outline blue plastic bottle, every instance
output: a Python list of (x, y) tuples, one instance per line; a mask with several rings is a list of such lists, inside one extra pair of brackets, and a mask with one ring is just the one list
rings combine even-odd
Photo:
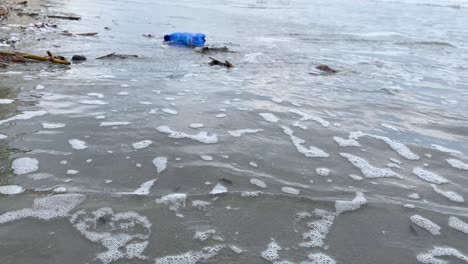
[(205, 34), (199, 33), (190, 33), (180, 32), (176, 32), (168, 35), (164, 35), (164, 41), (173, 43), (182, 44), (190, 46), (204, 46), (205, 44)]

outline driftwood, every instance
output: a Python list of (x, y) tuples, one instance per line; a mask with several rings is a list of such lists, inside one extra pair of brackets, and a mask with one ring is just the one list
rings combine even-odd
[(211, 66), (217, 65), (225, 67), (229, 69), (233, 67), (234, 67), (234, 65), (230, 63), (230, 62), (226, 60), (225, 62), (222, 62), (218, 60), (211, 57), (209, 57), (212, 61), (208, 64)]
[(47, 15), (48, 18), (60, 19), (71, 20), (81, 20), (81, 17), (75, 16), (70, 16), (54, 15)]
[(136, 55), (132, 55), (120, 54), (116, 54), (115, 52), (113, 53), (107, 54), (107, 55), (96, 58), (97, 59), (119, 59), (136, 58), (140, 56)]
[[(47, 51), (48, 56), (42, 57), (43, 56), (38, 56), (25, 53), (21, 53), (11, 52), (0, 51), (0, 56), (7, 56), (7, 57), (16, 59), (19, 58), (20, 60), (24, 59), (28, 59), (42, 61), (48, 61), (54, 63), (66, 65), (68, 65), (71, 63), (68, 61), (64, 59), (66, 58), (54, 56), (50, 51)], [(12, 62), (25, 62), (24, 60), (22, 61), (13, 61), (12, 59)]]
[(232, 52), (226, 46), (222, 47), (209, 47), (205, 46), (207, 47), (198, 47), (194, 49), (197, 53), (198, 52), (205, 54), (207, 53), (224, 52)]

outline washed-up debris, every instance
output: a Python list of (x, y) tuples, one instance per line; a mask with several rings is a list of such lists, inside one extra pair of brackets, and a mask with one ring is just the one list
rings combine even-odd
[(9, 12), (8, 8), (4, 7), (5, 6), (0, 6), (0, 16), (6, 16), (10, 13)]
[(116, 54), (114, 51), (113, 53), (107, 54), (107, 55), (96, 58), (97, 59), (122, 59), (133, 58), (137, 58), (140, 56), (136, 55), (132, 55), (120, 54)]
[(60, 19), (71, 20), (81, 20), (81, 17), (77, 16), (73, 16), (69, 15), (71, 16), (61, 15), (47, 15), (48, 18)]
[(86, 57), (81, 55), (73, 55), (72, 60), (73, 61), (85, 61), (86, 59)]
[(338, 71), (332, 68), (327, 65), (322, 64), (316, 67), (315, 68), (321, 71), (323, 71), (329, 73), (337, 73)]
[(18, 17), (19, 16), (23, 16), (36, 17), (40, 15), (39, 13), (35, 12), (26, 12), (20, 11), (16, 13)]
[(105, 30), (111, 30), (111, 28), (109, 27), (104, 27)]
[(211, 66), (217, 65), (228, 68), (229, 69), (233, 67), (234, 67), (234, 65), (230, 63), (230, 62), (226, 60), (225, 62), (222, 62), (218, 60), (211, 57), (209, 57), (212, 61), (208, 64)]
[[(5, 56), (16, 59), (18, 58), (23, 59), (28, 59), (42, 61), (48, 61), (54, 63), (66, 65), (68, 65), (71, 63), (68, 61), (64, 59), (66, 58), (59, 56), (55, 56), (49, 51), (47, 51), (48, 56), (42, 57), (43, 56), (38, 56), (25, 53), (8, 52), (4, 51), (0, 51), (0, 57)], [(24, 60), (20, 62), (25, 62)], [(13, 61), (11, 62), (15, 62), (17, 61)]]
[(203, 47), (197, 47), (193, 49), (197, 52), (199, 52), (205, 54), (209, 53), (224, 52), (232, 52), (226, 46), (222, 47), (210, 47), (207, 46)]
[(152, 34), (144, 34), (141, 36), (148, 38), (155, 38), (156, 36)]
[(68, 31), (64, 31), (63, 30), (62, 35), (69, 36), (95, 36), (99, 33), (96, 32), (82, 33), (72, 33)]
[(21, 63), (25, 63), (25, 60), (22, 58), (16, 55), (1, 55), (0, 53), (0, 62), (4, 63), (5, 64), (10, 62)]
[(175, 32), (175, 33), (164, 35), (164, 41), (169, 43), (172, 44), (181, 44), (189, 46), (196, 46), (203, 47), (205, 44), (205, 34), (201, 33), (195, 33), (179, 32)]
[(8, 64), (1, 62), (0, 63), (0, 68), (4, 68), (8, 66)]

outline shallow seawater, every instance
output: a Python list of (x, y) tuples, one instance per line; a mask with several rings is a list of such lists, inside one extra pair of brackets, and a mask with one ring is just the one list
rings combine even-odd
[[(468, 255), (468, 103), (468, 10), (463, 0), (432, 3), (425, 1), (352, 1), (234, 0), (134, 1), (85, 0), (60, 2), (46, 1), (47, 11), (81, 14), (82, 21), (57, 21), (59, 29), (36, 34), (41, 40), (18, 48), (40, 55), (49, 49), (64, 56), (85, 55), (89, 60), (66, 67), (40, 64), (16, 65), (0, 71), (0, 98), (0, 115), (0, 263), (384, 263), (468, 263)], [(199, 54), (190, 49), (163, 45), (161, 35), (175, 31), (206, 32), (208, 44), (229, 47), (232, 53)], [(98, 60), (93, 59), (113, 52), (140, 55), (130, 59)], [(235, 64), (231, 70), (209, 65), (209, 56)], [(323, 63), (340, 71), (336, 74), (324, 75), (314, 67)], [(98, 32), (97, 37), (61, 36), (60, 29), (75, 33)], [(142, 34), (152, 34), (158, 38), (144, 38)]]

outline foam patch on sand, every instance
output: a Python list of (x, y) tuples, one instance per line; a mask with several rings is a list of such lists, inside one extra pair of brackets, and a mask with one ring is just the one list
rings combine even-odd
[(336, 262), (334, 259), (327, 255), (322, 253), (310, 253), (312, 254), (308, 254), (308, 258), (310, 261), (300, 263), (303, 264), (336, 264)]
[(265, 260), (272, 261), (278, 260), (280, 258), (279, 254), (279, 250), (281, 250), (282, 249), (277, 242), (273, 239), (272, 239), (270, 243), (267, 246), (267, 247), (268, 248), (261, 252), (261, 255)]
[(267, 186), (267, 185), (264, 181), (257, 179), (250, 179), (250, 183), (257, 186), (261, 188), (266, 188)]
[(435, 144), (431, 144), (431, 148), (434, 149), (435, 149), (441, 152), (455, 154), (462, 155), (464, 154), (460, 151), (452, 149), (439, 145)]
[(49, 220), (60, 217), (64, 217), (68, 216), (68, 213), (85, 200), (86, 196), (81, 194), (57, 194), (59, 195), (54, 195), (37, 198), (34, 199), (33, 206), (32, 208), (27, 208), (15, 211), (6, 212), (0, 215), (0, 224), (2, 224), (28, 218), (35, 218), (45, 220)]
[(242, 192), (241, 193), (241, 197), (256, 197), (260, 196), (263, 192), (259, 191), (244, 191)]
[(210, 202), (199, 200), (193, 200), (192, 203), (192, 207), (194, 207), (200, 210), (207, 210), (208, 208), (211, 204)]
[(433, 189), (436, 193), (440, 194), (450, 200), (450, 201), (462, 203), (464, 202), (464, 200), (463, 196), (453, 191), (445, 191), (441, 189), (437, 186), (433, 184), (431, 184), (431, 185)]
[(259, 113), (259, 114), (265, 121), (273, 123), (278, 123), (280, 119), (274, 115), (270, 113)]
[(105, 98), (104, 97), (104, 95), (100, 93), (89, 93), (86, 95), (95, 97), (99, 99)]
[(459, 160), (455, 159), (447, 159), (447, 162), (454, 168), (462, 170), (468, 170), (468, 163), (465, 163)]
[(200, 123), (192, 123), (188, 125), (190, 126), (188, 127), (195, 129), (204, 127), (204, 125)]
[(352, 165), (360, 169), (363, 175), (367, 178), (380, 178), (391, 177), (402, 178), (401, 176), (390, 169), (388, 168), (379, 168), (372, 166), (369, 162), (362, 158), (346, 153), (340, 153), (341, 156), (346, 158)]
[(325, 240), (333, 224), (336, 214), (320, 209), (316, 209), (311, 213), (303, 212), (296, 214), (296, 218), (295, 223), (297, 224), (305, 221), (307, 230), (302, 236), (304, 241), (299, 244), (302, 247), (308, 248), (319, 247), (325, 247)]
[(87, 105), (106, 105), (109, 103), (101, 100), (80, 100), (79, 103)]
[(82, 150), (87, 149), (86, 141), (85, 143), (84, 141), (77, 139), (72, 139), (68, 140), (68, 141), (72, 148), (78, 150)]
[(300, 190), (297, 189), (292, 187), (282, 187), (281, 190), (282, 192), (293, 195), (298, 195), (300, 194)]
[(16, 185), (4, 185), (0, 186), (0, 194), (7, 195), (14, 195), (19, 194), (24, 192), (25, 190), (22, 186)]
[[(298, 115), (301, 116), (300, 122), (301, 121), (305, 121), (310, 120), (314, 121), (318, 123), (322, 126), (325, 127), (329, 127), (330, 125), (330, 123), (322, 118), (317, 116), (311, 115), (298, 110), (293, 109), (289, 109), (289, 111)], [(296, 126), (301, 126), (298, 122)]]
[(21, 175), (30, 173), (38, 170), (39, 162), (36, 158), (22, 157), (24, 158), (19, 158), (14, 160), (12, 163), (11, 168), (13, 169), (13, 173), (17, 175)]
[(41, 126), (45, 129), (53, 129), (62, 128), (66, 126), (66, 124), (62, 123), (41, 123)]
[(200, 155), (200, 158), (205, 161), (213, 161), (213, 157), (208, 155)]
[(167, 256), (155, 259), (155, 264), (193, 264), (197, 263), (206, 262), (213, 258), (217, 256), (221, 250), (227, 248), (231, 249), (234, 253), (241, 253), (237, 247), (230, 245), (214, 245), (216, 246), (202, 248), (200, 251), (193, 250), (179, 255)]
[(216, 134), (208, 134), (208, 132), (203, 131), (195, 135), (192, 135), (181, 132), (171, 130), (169, 127), (165, 126), (161, 126), (157, 128), (158, 132), (169, 134), (169, 137), (179, 139), (184, 138), (188, 138), (202, 143), (209, 144), (214, 144), (218, 142), (218, 139)]
[(0, 105), (11, 104), (15, 101), (12, 99), (0, 99)]
[(161, 109), (161, 111), (167, 114), (173, 115), (177, 115), (179, 113), (175, 110), (169, 109)]
[(392, 140), (391, 139), (387, 137), (370, 134), (367, 134), (360, 131), (356, 131), (358, 132), (351, 132), (349, 136), (349, 140), (356, 140), (360, 138), (361, 137), (366, 136), (377, 139), (381, 140), (387, 144), (387, 145), (401, 156), (409, 160), (416, 160), (420, 159), (420, 157), (412, 152), (407, 146), (402, 143)]
[(42, 116), (48, 113), (47, 111), (25, 111), (21, 114), (19, 114), (3, 120), (0, 120), (0, 125), (1, 125), (8, 122), (18, 120), (27, 120), (35, 117)]
[(449, 257), (451, 256), (459, 259), (464, 261), (468, 263), (468, 256), (467, 256), (458, 250), (454, 248), (448, 247), (434, 247), (433, 249), (426, 253), (422, 253), (417, 255), (417, 260), (422, 263), (427, 264), (447, 264), (451, 263), (450, 261), (443, 259), (438, 259), (441, 257)]
[(410, 219), (411, 221), (418, 226), (426, 230), (432, 234), (433, 235), (440, 235), (440, 226), (430, 220), (419, 215), (414, 215), (410, 217)]
[(143, 253), (148, 244), (148, 239), (151, 232), (151, 224), (146, 217), (132, 211), (116, 213), (113, 212), (112, 208), (105, 207), (92, 212), (87, 212), (83, 210), (78, 211), (71, 217), (70, 221), (77, 230), (85, 237), (92, 242), (100, 244), (108, 250), (97, 254), (97, 258), (105, 264), (113, 262), (123, 258), (128, 259), (146, 259)]
[(152, 161), (157, 170), (157, 174), (159, 174), (163, 172), (167, 167), (167, 157), (157, 157)]
[(291, 141), (298, 151), (300, 153), (304, 154), (304, 156), (309, 157), (320, 157), (325, 158), (330, 156), (326, 153), (322, 150), (318, 148), (313, 146), (309, 146), (309, 149), (301, 145), (305, 143), (305, 141), (304, 140), (297, 137), (293, 135), (293, 130), (285, 126), (282, 126), (283, 131), (286, 135), (290, 136)]
[(103, 127), (112, 126), (126, 126), (131, 124), (131, 122), (128, 122), (124, 121), (122, 122), (101, 122), (99, 126)]
[(195, 232), (193, 239), (196, 240), (201, 241), (205, 241), (209, 239), (211, 239), (217, 241), (223, 241), (224, 239), (218, 234), (217, 233), (215, 229), (210, 229), (203, 231), (199, 231)]
[(329, 176), (330, 172), (330, 170), (326, 168), (316, 168), (316, 173), (321, 176), (325, 176), (323, 177)]
[(146, 148), (153, 143), (152, 142), (151, 140), (142, 140), (144, 141), (137, 142), (132, 144), (132, 147), (136, 150), (138, 150)]
[(209, 194), (213, 194), (213, 195), (225, 193), (227, 192), (227, 188), (221, 184), (219, 183), (217, 184), (216, 184), (213, 188), (209, 193)]
[(169, 210), (173, 211), (177, 211), (181, 208), (185, 208), (186, 204), (187, 194), (183, 193), (174, 193), (161, 197), (160, 199), (156, 199), (155, 202), (159, 204), (163, 204), (167, 206), (168, 206)]
[(420, 167), (417, 167), (413, 169), (413, 173), (421, 179), (431, 183), (438, 184), (448, 183), (448, 180), (443, 177), (436, 174), (432, 172), (426, 170)]
[(129, 93), (124, 91), (120, 91), (122, 92), (118, 92), (117, 95), (125, 96), (130, 94)]
[(357, 140), (353, 139), (346, 139), (339, 137), (335, 136), (334, 138), (333, 136), (334, 141), (341, 147), (353, 147), (351, 146), (359, 147), (360, 145), (360, 144)]
[(263, 131), (263, 129), (240, 129), (242, 130), (228, 131), (228, 132), (231, 136), (236, 137), (240, 137), (244, 134), (249, 133), (247, 134), (251, 134)]
[(156, 181), (158, 179), (154, 179), (145, 182), (141, 184), (139, 188), (134, 191), (129, 193), (124, 193), (127, 194), (144, 195), (148, 195), (150, 191), (150, 190)]
[(468, 223), (467, 223), (456, 217), (449, 217), (448, 223), (449, 227), (453, 228), (454, 229), (463, 233), (468, 234)]
[(339, 214), (348, 211), (354, 211), (358, 209), (362, 206), (366, 204), (367, 204), (367, 200), (362, 192), (356, 192), (356, 195), (354, 199), (350, 201), (338, 200), (335, 203), (336, 213)]

